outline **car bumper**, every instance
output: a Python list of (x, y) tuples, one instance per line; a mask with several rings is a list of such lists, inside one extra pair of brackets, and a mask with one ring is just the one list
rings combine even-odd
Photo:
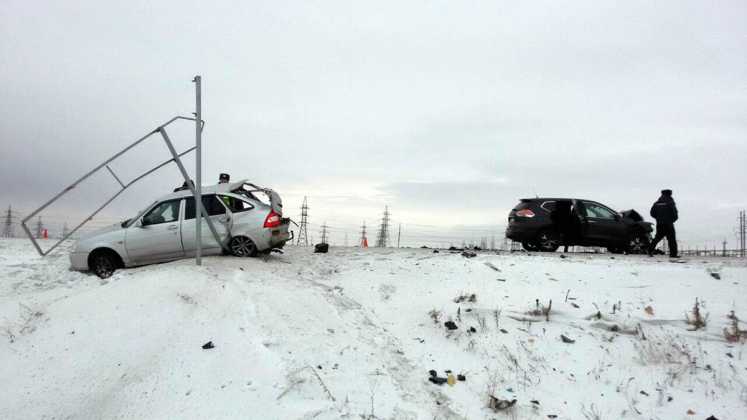
[(289, 230), (289, 224), (284, 224), (279, 227), (271, 230), (269, 243), (272, 248), (282, 248), (288, 241), (292, 240), (293, 236), (293, 232)]
[(88, 253), (71, 253), (70, 258), (71, 268), (75, 270), (83, 271), (88, 270)]
[(528, 242), (533, 240), (537, 237), (540, 227), (535, 226), (526, 224), (510, 224), (506, 231), (506, 236), (507, 238), (517, 242)]

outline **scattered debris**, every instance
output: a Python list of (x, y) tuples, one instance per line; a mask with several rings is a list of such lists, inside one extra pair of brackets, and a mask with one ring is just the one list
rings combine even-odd
[(442, 385), (445, 383), (447, 383), (448, 379), (446, 378), (436, 376), (432, 376), (428, 378), (429, 381), (437, 385)]
[(720, 274), (716, 272), (711, 272), (710, 275), (715, 279), (720, 280), (721, 278)]
[(452, 321), (446, 321), (444, 324), (445, 327), (450, 330), (454, 330), (458, 329), (458, 326)]
[(463, 374), (458, 374), (457, 376), (457, 380), (460, 381), (466, 381), (466, 376)]
[(485, 262), (484, 264), (488, 267), (494, 270), (494, 271), (501, 272), (501, 270), (493, 264), (490, 262)]
[(500, 331), (500, 332), (504, 334), (508, 334), (508, 331), (505, 329), (501, 328)]
[(320, 244), (316, 244), (314, 248), (314, 253), (327, 253), (329, 249), (329, 245), (325, 243), (318, 243)]
[(568, 337), (562, 334), (560, 335), (562, 342), (571, 344), (576, 342), (575, 341), (575, 340)]
[(470, 326), (468, 330), (471, 333), (476, 333), (477, 331), (475, 327), (471, 326)]
[(705, 420), (718, 420), (715, 416), (711, 415), (712, 416), (710, 416)]
[(645, 313), (649, 315), (650, 316), (654, 316), (654, 311), (653, 307), (649, 305), (644, 308)]
[(213, 349), (215, 347), (212, 341), (208, 341), (208, 342), (203, 345), (202, 344), (202, 349)]
[(434, 249), (433, 252), (434, 253), (438, 253), (441, 252), (437, 249)]
[(571, 305), (575, 308), (580, 308), (580, 306), (574, 302), (571, 302)]
[(537, 400), (530, 400), (531, 403), (536, 405), (540, 405), (540, 402)]
[(489, 397), (489, 402), (488, 407), (496, 411), (500, 411), (508, 409), (514, 406), (517, 401), (516, 399), (508, 400), (502, 400), (491, 395)]
[(473, 294), (463, 294), (453, 299), (455, 300), (452, 300), (456, 303), (466, 302), (475, 303), (477, 299), (476, 294), (472, 293)]
[(464, 257), (467, 258), (473, 258), (477, 256), (478, 255), (474, 252), (470, 251), (464, 251), (460, 254)]
[(451, 386), (454, 386), (456, 382), (456, 379), (454, 375), (450, 373), (449, 373), (447, 377), (447, 384)]

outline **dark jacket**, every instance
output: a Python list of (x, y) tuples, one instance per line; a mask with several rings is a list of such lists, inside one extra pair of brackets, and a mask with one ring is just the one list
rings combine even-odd
[(657, 224), (672, 224), (678, 220), (678, 212), (674, 201), (671, 196), (662, 195), (651, 207), (650, 214), (657, 222)]

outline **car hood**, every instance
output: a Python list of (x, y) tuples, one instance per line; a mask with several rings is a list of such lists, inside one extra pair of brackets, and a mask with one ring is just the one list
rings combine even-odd
[(123, 229), (120, 224), (113, 224), (82, 235), (79, 240), (84, 241), (98, 236), (117, 231)]
[(621, 213), (623, 217), (631, 220), (634, 222), (639, 222), (644, 221), (643, 217), (636, 211), (632, 209), (627, 210), (621, 211)]

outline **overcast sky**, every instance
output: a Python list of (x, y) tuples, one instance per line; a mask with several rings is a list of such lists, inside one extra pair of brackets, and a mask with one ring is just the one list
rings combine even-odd
[[(309, 195), (312, 234), (318, 238), (318, 225), (325, 221), (334, 228), (332, 240), (341, 244), (346, 231), (353, 242), (360, 223), (377, 224), (385, 205), (389, 205), (396, 224), (402, 223), (407, 244), (459, 242), (459, 237), (502, 236), (508, 211), (524, 196), (588, 197), (620, 210), (634, 207), (646, 215), (661, 188), (672, 188), (680, 210), (679, 238), (687, 244), (714, 246), (724, 238), (734, 244), (738, 210), (747, 206), (747, 1), (516, 2), (392, 1), (219, 2), (89, 1), (56, 2), (3, 0), (0, 15), (0, 206), (30, 211), (105, 158), (176, 114), (189, 115), (194, 109), (193, 75), (201, 74), (204, 81), (204, 165), (207, 184), (224, 171), (276, 189), (283, 196), (287, 215), (297, 218), (303, 195)], [(103, 219), (131, 214), (181, 182), (172, 167), (121, 196)], [(117, 185), (106, 173), (48, 214), (52, 221), (95, 207)], [(169, 156), (156, 137), (133, 156), (112, 166), (125, 177)], [(171, 133), (182, 149), (193, 143), (194, 128), (185, 123)]]

